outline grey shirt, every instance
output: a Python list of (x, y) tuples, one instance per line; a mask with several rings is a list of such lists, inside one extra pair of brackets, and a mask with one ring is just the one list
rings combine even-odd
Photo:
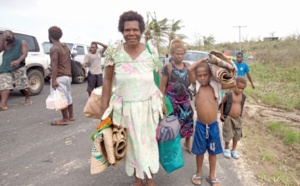
[(88, 53), (90, 54), (86, 54), (84, 58), (84, 63), (88, 68), (89, 66), (89, 71), (90, 73), (95, 75), (96, 74), (102, 74), (101, 60), (100, 56), (96, 53), (97, 54), (92, 54)]

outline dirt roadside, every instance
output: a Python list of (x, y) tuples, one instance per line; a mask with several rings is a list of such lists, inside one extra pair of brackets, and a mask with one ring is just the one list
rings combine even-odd
[(243, 115), (243, 138), (239, 144), (242, 162), (236, 166), (241, 168), (244, 172), (243, 174), (244, 179), (255, 182), (255, 185), (272, 185), (276, 186), (287, 185), (291, 185), (295, 186), (300, 185), (300, 144), (298, 143), (291, 145), (287, 145), (281, 136), (272, 134), (268, 127), (273, 122), (280, 122), (292, 128), (293, 130), (300, 131), (300, 112), (298, 111), (289, 112), (281, 109), (271, 107), (263, 104), (250, 98), (246, 102)]

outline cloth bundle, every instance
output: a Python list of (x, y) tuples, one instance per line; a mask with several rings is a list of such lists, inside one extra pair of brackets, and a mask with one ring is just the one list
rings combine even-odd
[(156, 137), (158, 142), (159, 154), (159, 160), (161, 164), (165, 171), (169, 174), (174, 171), (184, 166), (184, 162), (182, 150), (180, 141), (181, 137), (179, 133), (180, 129), (180, 124), (177, 117), (173, 115), (169, 115), (161, 120), (156, 130)]
[(108, 118), (102, 121), (97, 127), (97, 129), (91, 137), (94, 141), (92, 146), (91, 157), (90, 174), (97, 174), (102, 172), (111, 165), (116, 166), (124, 157), (126, 153), (127, 139), (127, 134), (125, 128), (119, 127), (114, 127), (110, 118)]
[(178, 117), (174, 115), (170, 115), (165, 118), (164, 118), (160, 121), (158, 126), (156, 130), (156, 135), (157, 141), (162, 142), (173, 140), (176, 138), (179, 133), (180, 128), (180, 124), (178, 120)]
[(210, 59), (207, 61), (212, 60), (217, 60), (218, 62), (222, 61), (229, 64), (230, 66), (234, 66), (235, 67), (234, 70), (229, 70), (223, 67), (214, 64), (208, 63), (214, 79), (218, 82), (222, 84), (229, 84), (234, 83), (235, 79), (237, 75), (237, 70), (235, 65), (233, 61), (228, 57), (222, 53), (217, 51), (211, 51), (210, 54)]

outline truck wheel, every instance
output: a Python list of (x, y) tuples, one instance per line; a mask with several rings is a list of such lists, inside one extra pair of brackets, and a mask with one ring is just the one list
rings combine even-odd
[(83, 73), (82, 72), (83, 76), (73, 76), (72, 79), (72, 83), (77, 84), (82, 84), (84, 82), (85, 78), (85, 73), (84, 69), (82, 69)]
[[(27, 73), (28, 81), (29, 79), (30, 91), (30, 96), (34, 96), (39, 94), (42, 90), (44, 85), (44, 78), (42, 73), (38, 70), (32, 69), (34, 70), (29, 70)], [(25, 93), (21, 90), (19, 91), (23, 94)]]

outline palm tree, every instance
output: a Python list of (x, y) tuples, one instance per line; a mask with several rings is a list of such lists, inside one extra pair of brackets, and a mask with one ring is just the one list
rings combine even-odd
[[(168, 24), (169, 20), (165, 18), (159, 21), (157, 19), (156, 14), (154, 11), (154, 16), (149, 12), (147, 12), (147, 16), (146, 27), (144, 34), (145, 34), (145, 40), (146, 42), (151, 41), (153, 45), (155, 45), (159, 52), (162, 45), (167, 45), (167, 50), (172, 40), (177, 37), (178, 37), (182, 39), (188, 38), (183, 34), (177, 34), (177, 32), (184, 26), (181, 26), (182, 21), (180, 20), (173, 20), (171, 24)], [(151, 17), (151, 22), (150, 20)]]
[[(167, 42), (165, 38), (167, 37), (168, 32), (169, 28), (167, 24), (168, 20), (167, 18), (161, 19), (163, 20), (158, 21), (156, 17), (156, 13), (154, 11), (154, 18), (151, 13), (148, 12), (148, 15), (150, 15), (152, 19), (152, 21), (147, 25), (149, 26), (147, 31), (148, 33), (150, 29), (150, 33), (151, 34), (147, 33), (147, 37), (150, 38), (154, 46), (155, 45), (159, 52), (159, 50), (161, 45)], [(151, 37), (149, 37), (150, 35)]]
[(175, 33), (179, 31), (180, 29), (181, 31), (181, 28), (185, 26), (181, 25), (183, 26), (179, 25), (182, 23), (182, 20), (176, 20), (176, 22), (173, 18), (171, 25), (170, 26), (170, 32), (168, 34), (168, 38), (169, 42), (168, 40), (167, 52), (169, 49), (169, 47), (173, 39), (175, 39), (177, 37), (181, 38), (182, 39), (188, 38), (183, 34), (179, 34)]
[(150, 40), (152, 39), (152, 35), (151, 30), (153, 30), (153, 24), (152, 20), (150, 23), (149, 20), (149, 13), (147, 13), (147, 17), (146, 26), (145, 24), (146, 28), (144, 33), (145, 37), (145, 41), (147, 44), (148, 40)]
[(215, 38), (211, 35), (207, 37), (204, 36), (203, 39), (204, 51), (205, 49), (205, 47), (208, 46), (213, 45), (215, 42)]

